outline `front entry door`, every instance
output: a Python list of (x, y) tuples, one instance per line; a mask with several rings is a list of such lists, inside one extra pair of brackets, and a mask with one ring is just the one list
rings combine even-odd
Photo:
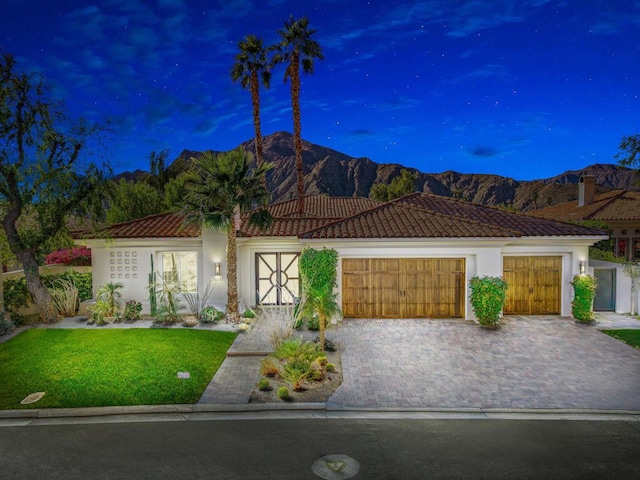
[(299, 298), (300, 292), (300, 281), (298, 263), (299, 253), (256, 253), (255, 259), (256, 269), (256, 304), (273, 305), (293, 304)]
[(615, 297), (616, 269), (594, 269), (594, 274), (597, 284), (593, 307), (595, 311), (615, 311)]

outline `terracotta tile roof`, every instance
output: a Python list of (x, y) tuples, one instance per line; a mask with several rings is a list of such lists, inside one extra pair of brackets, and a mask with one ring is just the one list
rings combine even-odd
[(476, 221), (490, 225), (508, 229), (516, 236), (555, 236), (578, 235), (594, 235), (603, 234), (598, 230), (592, 229), (557, 221), (534, 218), (526, 214), (508, 211), (493, 207), (484, 206), (450, 198), (429, 194), (415, 193), (401, 198), (396, 201), (413, 205), (431, 211), (453, 216), (459, 218), (472, 219)]
[(600, 230), (537, 218), (429, 194), (415, 193), (390, 202), (348, 218), (342, 219), (303, 234), (301, 238), (315, 239), (328, 238), (489, 238), (536, 236), (575, 236), (604, 235)]
[[(305, 201), (304, 203), (305, 211), (302, 217), (309, 217), (341, 219), (369, 209), (381, 204), (381, 202), (369, 198), (359, 197), (330, 197), (325, 195), (314, 194), (305, 196)], [(297, 209), (298, 205), (297, 199), (293, 199), (273, 204), (268, 208), (274, 218), (295, 217), (299, 217)]]
[[(306, 203), (309, 216), (301, 218), (291, 216), (297, 206), (295, 199), (270, 206), (272, 213), (288, 216), (275, 217), (269, 229), (262, 231), (247, 224), (245, 216), (238, 231), (240, 237), (298, 237), (302, 239), (339, 238), (349, 239), (388, 238), (502, 238), (529, 236), (568, 236), (603, 235), (600, 230), (534, 217), (429, 194), (415, 193), (387, 203), (382, 203), (368, 199), (345, 197), (332, 198), (319, 195), (310, 195)], [(98, 233), (76, 232), (75, 238), (169, 238), (200, 237), (201, 228), (182, 225), (184, 215), (177, 213), (163, 213), (128, 222), (113, 225)], [(334, 217), (343, 213), (346, 217)]]
[(333, 222), (323, 227), (302, 234), (301, 238), (309, 239), (332, 238), (356, 239), (360, 238), (364, 239), (379, 238), (389, 239), (394, 238), (424, 238), (513, 237), (512, 233), (506, 229), (480, 223), (471, 219), (463, 219), (434, 212), (429, 212), (413, 206), (396, 202), (390, 202), (351, 217)]
[(144, 218), (116, 224), (110, 226), (98, 232), (91, 232), (86, 230), (73, 233), (74, 238), (121, 238), (125, 239), (140, 238), (180, 238), (199, 237), (201, 232), (200, 227), (188, 226), (183, 226), (184, 215), (177, 213), (170, 212), (144, 217)]
[(640, 221), (640, 192), (636, 192), (624, 190), (616, 190), (609, 192), (596, 195), (592, 203), (579, 207), (577, 201), (568, 202), (537, 210), (529, 213), (532, 215), (538, 217), (570, 221), (586, 220), (617, 221)]
[(243, 222), (238, 233), (240, 237), (253, 237), (260, 236), (264, 237), (275, 236), (291, 236), (296, 237), (305, 232), (328, 224), (336, 220), (332, 218), (274, 218), (273, 222), (267, 230), (263, 231), (256, 227)]

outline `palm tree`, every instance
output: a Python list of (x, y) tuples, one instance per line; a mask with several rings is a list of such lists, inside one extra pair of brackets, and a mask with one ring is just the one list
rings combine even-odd
[(271, 223), (271, 216), (266, 208), (269, 198), (269, 194), (264, 185), (264, 176), (272, 168), (272, 164), (264, 162), (253, 170), (249, 168), (251, 155), (239, 148), (216, 156), (211, 151), (205, 152), (194, 158), (185, 183), (186, 193), (182, 209), (186, 215), (184, 223), (226, 231), (227, 278), (228, 282), (227, 295), (227, 314), (230, 321), (237, 322), (239, 317), (238, 308), (237, 273), (237, 235), (239, 216), (244, 212), (251, 212), (248, 218), (249, 224), (265, 228)]
[(269, 88), (271, 74), (268, 56), (270, 49), (263, 46), (262, 39), (252, 35), (248, 35), (238, 44), (239, 52), (235, 57), (236, 61), (231, 69), (231, 77), (234, 82), (239, 81), (243, 89), (249, 89), (251, 95), (253, 110), (253, 119), (255, 134), (255, 147), (257, 164), (260, 165), (264, 162), (260, 117), (260, 102), (259, 89), (261, 83), (265, 88)]
[(307, 16), (296, 20), (291, 16), (289, 22), (284, 21), (284, 29), (277, 31), (281, 38), (278, 55), (274, 58), (275, 62), (287, 62), (284, 78), (285, 82), (290, 78), (291, 90), (291, 95), (294, 129), (294, 146), (296, 161), (298, 204), (299, 215), (304, 212), (304, 176), (302, 154), (300, 99), (300, 69), (301, 65), (305, 74), (313, 74), (314, 59), (324, 59), (319, 43), (311, 38), (315, 30), (309, 29)]
[(324, 351), (325, 347), (325, 334), (328, 322), (333, 316), (342, 313), (337, 298), (337, 294), (331, 290), (324, 288), (314, 288), (312, 287), (303, 292), (303, 297), (300, 303), (300, 307), (298, 310), (298, 318), (310, 318), (314, 315), (318, 315), (319, 333), (319, 338), (318, 342), (321, 350)]

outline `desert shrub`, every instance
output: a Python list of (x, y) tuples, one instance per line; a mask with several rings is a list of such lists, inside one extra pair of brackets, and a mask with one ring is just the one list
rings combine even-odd
[(242, 316), (245, 318), (252, 319), (256, 317), (256, 315), (254, 311), (250, 308), (246, 308)]
[(268, 331), (268, 340), (269, 344), (274, 351), (278, 349), (281, 344), (285, 341), (291, 338), (293, 334), (292, 328), (281, 324), (276, 324)]
[(269, 380), (265, 379), (261, 379), (258, 383), (258, 389), (261, 391), (268, 391), (272, 390)]
[(278, 371), (279, 376), (285, 381), (291, 385), (294, 391), (299, 391), (304, 389), (304, 382), (316, 374), (311, 373), (316, 371), (312, 365), (321, 354), (318, 343), (303, 341), (302, 338), (296, 337), (282, 342), (272, 355), (274, 357), (279, 360)]
[(141, 302), (134, 300), (130, 300), (125, 303), (125, 307), (122, 316), (123, 320), (128, 321), (132, 321), (139, 320), (142, 310), (142, 306)]
[(283, 386), (277, 389), (277, 397), (282, 400), (285, 401), (290, 401), (291, 399), (288, 388)]
[(49, 290), (54, 306), (59, 314), (64, 317), (71, 317), (77, 313), (79, 305), (78, 290), (71, 279), (57, 278), (53, 283)]
[(326, 371), (329, 372), (334, 372), (336, 371), (335, 364), (331, 363), (327, 363), (327, 365), (325, 367)]
[(588, 275), (576, 275), (573, 279), (571, 283), (574, 289), (574, 298), (572, 302), (572, 313), (578, 322), (586, 323), (590, 323), (594, 320), (592, 307), (596, 289), (596, 282), (595, 278)]
[(309, 373), (307, 378), (312, 381), (322, 381), (324, 378), (324, 374), (322, 370), (314, 370)]
[(59, 277), (64, 278), (71, 280), (78, 290), (78, 298), (80, 302), (88, 300), (93, 298), (92, 283), (92, 272), (77, 272), (73, 270), (69, 270)]
[(296, 362), (310, 363), (320, 355), (319, 346), (313, 342), (306, 342), (300, 337), (295, 337), (282, 342), (280, 346), (275, 350), (273, 354), (275, 357), (288, 363), (298, 363)]
[(316, 361), (320, 366), (324, 366), (323, 367), (327, 365), (328, 361), (327, 357), (324, 356), (320, 356), (315, 359), (315, 363)]
[(13, 321), (7, 316), (5, 312), (0, 311), (0, 336), (6, 335), (12, 332), (15, 328)]
[(274, 377), (279, 374), (279, 369), (280, 365), (277, 359), (270, 357), (266, 357), (261, 361), (260, 366), (260, 375), (268, 377)]
[(224, 312), (220, 311), (214, 306), (205, 306), (200, 313), (200, 320), (204, 323), (217, 323), (224, 318)]
[(495, 327), (499, 326), (500, 315), (502, 311), (506, 298), (507, 283), (502, 278), (488, 276), (480, 277), (474, 276), (470, 281), (470, 287), (471, 291), (470, 298), (475, 315), (481, 325), (491, 327)]
[(192, 315), (196, 317), (199, 320), (201, 320), (201, 313), (213, 292), (215, 287), (215, 283), (212, 284), (210, 279), (202, 295), (198, 292), (192, 293), (185, 293), (184, 297), (190, 310)]

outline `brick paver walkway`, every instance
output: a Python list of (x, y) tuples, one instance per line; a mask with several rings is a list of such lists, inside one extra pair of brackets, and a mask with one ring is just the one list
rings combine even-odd
[(499, 331), (488, 331), (464, 320), (346, 320), (335, 334), (342, 347), (343, 384), (330, 399), (330, 403), (351, 407), (482, 408), (568, 408), (640, 410), (640, 352), (598, 331), (596, 327), (576, 324), (571, 318), (543, 317), (507, 317)]
[(285, 328), (290, 319), (290, 312), (284, 308), (279, 310), (270, 311), (262, 315), (254, 324), (252, 329), (247, 332), (240, 333), (229, 350), (228, 355), (216, 373), (213, 379), (203, 393), (198, 403), (215, 404), (245, 404), (249, 402), (251, 392), (258, 379), (259, 373), (259, 366), (264, 354), (271, 351), (269, 340), (269, 334), (275, 328)]

